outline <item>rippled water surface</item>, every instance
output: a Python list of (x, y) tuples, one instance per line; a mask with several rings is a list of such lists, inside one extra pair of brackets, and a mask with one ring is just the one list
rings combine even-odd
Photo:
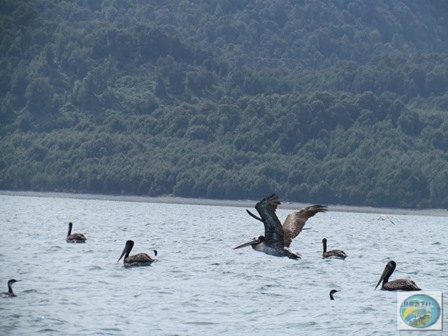
[[(300, 251), (302, 259), (298, 261), (268, 256), (248, 248), (232, 250), (236, 244), (263, 233), (262, 224), (249, 217), (243, 207), (160, 203), (54, 197), (0, 195), (0, 284), (5, 292), (8, 278), (21, 279), (14, 286), (17, 298), (0, 298), (0, 334), (7, 335), (255, 335), (344, 335), (352, 331), (359, 335), (398, 335), (396, 316), (396, 293), (373, 290), (386, 264), (391, 258), (397, 262), (397, 269), (391, 278), (410, 277), (424, 290), (441, 290), (446, 299), (448, 290), (448, 260), (447, 255), (448, 217), (392, 214), (395, 224), (377, 220), (379, 213), (329, 211), (311, 218), (303, 232), (293, 241), (292, 249)], [(135, 240), (133, 253), (158, 251), (158, 260), (149, 267), (125, 269), (117, 260), (127, 239)], [(350, 256), (345, 260), (322, 260), (321, 255), (321, 239), (328, 238), (329, 249), (341, 248)], [(87, 244), (66, 244), (65, 237), (69, 220), (74, 223), (74, 232), (86, 233)], [(290, 211), (282, 205), (277, 212), (281, 222)], [(332, 288), (341, 289), (330, 302), (328, 294)], [(447, 306), (444, 302), (444, 325), (448, 329)], [(443, 334), (426, 332), (425, 335)]]

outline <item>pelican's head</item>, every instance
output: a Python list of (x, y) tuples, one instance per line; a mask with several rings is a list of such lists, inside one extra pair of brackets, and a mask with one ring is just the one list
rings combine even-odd
[(233, 248), (236, 249), (237, 249), (248, 246), (254, 246), (259, 244), (264, 240), (264, 236), (258, 236), (260, 237), (255, 237), (252, 239), (248, 241), (238, 245)]
[(134, 245), (134, 242), (132, 240), (128, 240), (126, 243), (121, 255), (117, 262), (118, 263), (121, 259), (124, 255), (126, 260), (127, 256), (128, 257)]
[(385, 267), (383, 272), (375, 288), (375, 290), (384, 279), (387, 282), (390, 276), (394, 271), (396, 267), (396, 262), (392, 260), (390, 261), (389, 261)]

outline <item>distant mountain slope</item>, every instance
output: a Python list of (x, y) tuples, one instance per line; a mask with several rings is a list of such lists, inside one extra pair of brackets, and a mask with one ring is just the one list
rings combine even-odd
[(0, 2), (0, 101), (0, 189), (151, 195), (169, 195), (231, 199), (257, 199), (274, 190), (290, 201), (376, 206), (434, 208), (448, 208), (448, 65), (448, 4), (444, 0), (422, 1), (297, 1), (275, 0), (207, 1), (97, 1), (5, 0)]

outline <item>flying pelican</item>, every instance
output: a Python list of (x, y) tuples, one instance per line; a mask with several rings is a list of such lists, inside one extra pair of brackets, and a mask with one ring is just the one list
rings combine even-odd
[(375, 290), (382, 281), (382, 290), (397, 291), (397, 290), (406, 291), (416, 291), (421, 290), (416, 284), (415, 282), (407, 279), (397, 279), (389, 282), (389, 278), (395, 270), (396, 266), (396, 262), (392, 260), (387, 263), (387, 264), (375, 288)]
[[(152, 258), (147, 254), (145, 253), (140, 253), (130, 256), (129, 255), (134, 245), (134, 243), (132, 240), (128, 240), (125, 245), (125, 247), (120, 257), (117, 262), (118, 263), (124, 255), (124, 257), (123, 262), (125, 267), (134, 266), (148, 266), (153, 262), (156, 260)], [(154, 252), (155, 256), (157, 256), (157, 252), (155, 249)]]
[(273, 194), (257, 203), (255, 207), (261, 218), (246, 210), (253, 218), (263, 222), (265, 229), (265, 236), (256, 237), (249, 241), (236, 246), (234, 249), (250, 246), (256, 251), (263, 252), (273, 256), (284, 257), (286, 256), (292, 259), (297, 259), (301, 258), (300, 253), (294, 252), (289, 248), (292, 241), (302, 230), (307, 220), (319, 212), (326, 212), (328, 207), (320, 205), (314, 205), (303, 208), (296, 212), (289, 214), (282, 226), (276, 214), (277, 206), (281, 204), (277, 194)]
[(330, 300), (334, 300), (334, 299), (333, 295), (337, 292), (341, 291), (340, 290), (332, 289), (329, 294), (330, 298)]
[(66, 239), (67, 243), (85, 243), (85, 242), (87, 239), (84, 234), (78, 233), (71, 233), (73, 224), (72, 222), (69, 222), (69, 225), (67, 237)]
[(21, 280), (11, 279), (10, 279), (7, 284), (8, 288), (8, 292), (5, 292), (1, 293), (1, 296), (4, 297), (14, 297), (17, 295), (13, 292), (12, 288), (12, 284), (16, 283), (14, 282), (18, 282)]
[(327, 251), (327, 240), (325, 237), (322, 241), (323, 245), (323, 255), (322, 253), (323, 258), (340, 259), (344, 260), (347, 256), (347, 254), (343, 251), (338, 249)]

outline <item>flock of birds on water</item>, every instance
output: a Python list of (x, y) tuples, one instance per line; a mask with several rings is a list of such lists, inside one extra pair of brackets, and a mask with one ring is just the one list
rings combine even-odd
[[(301, 259), (300, 253), (291, 250), (290, 245), (293, 239), (297, 237), (303, 229), (308, 219), (321, 212), (323, 213), (328, 211), (328, 207), (321, 205), (312, 205), (291, 213), (286, 218), (282, 225), (276, 214), (276, 209), (281, 203), (277, 195), (273, 194), (255, 204), (259, 217), (248, 210), (246, 210), (249, 215), (264, 224), (265, 234), (261, 235), (234, 247), (234, 249), (250, 246), (256, 251), (265, 253), (272, 256), (283, 257), (287, 257), (293, 259)], [(399, 279), (388, 281), (396, 267), (396, 262), (392, 260), (387, 263), (375, 289), (382, 283), (381, 289), (391, 291), (416, 291), (421, 290), (414, 281), (407, 279)], [(117, 262), (118, 263), (123, 257), (123, 265), (126, 267), (143, 266), (149, 266), (156, 260), (146, 253), (139, 253), (134, 255), (130, 255), (134, 245), (134, 241), (127, 240), (124, 248)], [(323, 238), (322, 242), (323, 246), (322, 258), (339, 259), (343, 260), (348, 256), (345, 252), (339, 249), (327, 250), (327, 239)], [(73, 223), (69, 222), (66, 243), (85, 243), (87, 239), (83, 233), (72, 233)], [(17, 295), (13, 292), (12, 285), (21, 280), (11, 279), (7, 282), (8, 292), (1, 293), (2, 297), (14, 297)], [(329, 294), (331, 300), (334, 300), (334, 294), (340, 290), (332, 289)], [(155, 258), (157, 255), (157, 250), (153, 250)]]

